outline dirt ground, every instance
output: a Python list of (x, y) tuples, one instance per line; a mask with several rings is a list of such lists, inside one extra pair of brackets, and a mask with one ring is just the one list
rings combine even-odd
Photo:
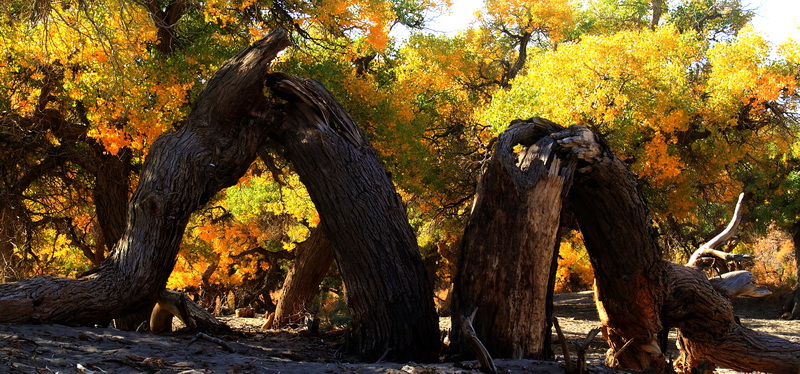
[[(229, 318), (222, 319), (234, 329), (232, 333), (213, 337), (187, 333), (164, 336), (124, 331), (108, 328), (72, 327), (57, 325), (16, 325), (0, 324), (0, 372), (5, 373), (399, 373), (479, 373), (476, 362), (448, 362), (424, 365), (415, 363), (360, 363), (342, 353), (343, 331), (335, 331), (313, 335), (301, 329), (295, 330), (264, 331), (260, 327), (264, 320), (260, 318)], [(800, 321), (784, 321), (775, 319), (781, 308), (780, 300), (751, 300), (736, 300), (735, 308), (746, 326), (799, 342)], [(583, 340), (587, 332), (599, 324), (590, 292), (556, 295), (555, 313), (568, 340)], [(542, 362), (527, 360), (496, 360), (499, 371), (509, 373), (564, 373), (560, 345), (555, 344), (558, 362)], [(607, 347), (599, 336), (592, 341), (587, 359), (591, 373), (614, 372), (601, 365)], [(678, 353), (674, 348), (669, 353), (673, 358)], [(447, 326), (449, 320), (443, 319), (443, 326)], [(735, 373), (721, 370), (720, 373)]]

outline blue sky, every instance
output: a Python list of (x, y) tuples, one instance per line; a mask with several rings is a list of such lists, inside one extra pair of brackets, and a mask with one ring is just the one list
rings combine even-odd
[[(781, 44), (790, 38), (800, 41), (800, 31), (798, 27), (800, 20), (800, 0), (743, 0), (747, 8), (756, 9), (757, 14), (753, 21), (754, 27), (775, 45)], [(448, 33), (452, 33), (467, 27), (474, 18), (474, 12), (480, 9), (483, 2), (482, 0), (453, 0), (453, 5), (450, 14), (441, 15), (435, 18), (429, 27), (430, 30)]]

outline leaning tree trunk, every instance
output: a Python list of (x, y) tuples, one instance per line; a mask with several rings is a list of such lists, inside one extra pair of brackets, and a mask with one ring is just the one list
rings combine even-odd
[[(550, 333), (548, 315), (549, 286), (552, 265), (556, 254), (562, 203), (570, 184), (574, 166), (573, 161), (563, 161), (557, 157), (555, 141), (547, 135), (562, 128), (549, 121), (536, 119), (529, 122), (516, 122), (498, 138), (494, 151), (478, 187), (471, 215), (462, 240), (454, 283), (452, 313), (452, 326), (460, 326), (463, 319), (476, 312), (472, 321), (476, 335), (493, 357), (514, 358), (548, 358), (551, 354), (547, 337)], [(451, 345), (457, 353), (468, 351), (469, 337), (463, 335), (461, 328), (452, 328), (451, 333)], [(524, 148), (518, 155), (513, 150), (520, 145)]]
[[(594, 269), (596, 280), (596, 299), (605, 338), (610, 347), (606, 361), (609, 365), (637, 369), (652, 369), (662, 373), (665, 366), (663, 350), (656, 342), (659, 335), (664, 336), (669, 325), (678, 328), (681, 352), (676, 368), (682, 373), (710, 372), (716, 365), (742, 371), (762, 371), (776, 373), (800, 373), (800, 344), (750, 330), (737, 323), (729, 298), (717, 291), (701, 271), (695, 268), (670, 263), (660, 259), (660, 251), (650, 221), (646, 205), (633, 176), (624, 164), (598, 139), (583, 129), (585, 144), (571, 150), (586, 154), (585, 150), (596, 149), (593, 157), (584, 157), (586, 164), (578, 163), (569, 197), (571, 210), (578, 220)], [(573, 144), (563, 140), (558, 144)]]
[(603, 335), (610, 347), (606, 361), (609, 366), (637, 369), (653, 368), (659, 371), (664, 369), (666, 362), (658, 343), (658, 336), (664, 330), (659, 317), (667, 296), (667, 266), (661, 259), (661, 251), (658, 246), (646, 203), (638, 187), (636, 178), (628, 170), (626, 165), (618, 158), (586, 128), (579, 128), (586, 142), (585, 149), (596, 148), (595, 156), (587, 159), (586, 165), (578, 165), (573, 186), (569, 196), (570, 210), (575, 216), (583, 236), (594, 269), (595, 279), (595, 298), (602, 325)]
[(281, 293), (274, 316), (274, 327), (301, 322), (304, 318), (309, 303), (319, 291), (319, 286), (328, 272), (334, 260), (333, 250), (322, 228), (318, 226), (305, 241), (299, 244), (295, 251), (296, 255), (293, 264), (284, 281)]
[(161, 292), (174, 265), (180, 241), (191, 212), (206, 202), (218, 191), (237, 182), (255, 158), (267, 131), (262, 122), (271, 115), (263, 90), (264, 75), (272, 59), (290, 43), (284, 31), (276, 31), (227, 61), (210, 80), (193, 105), (192, 112), (178, 131), (161, 136), (152, 146), (144, 166), (137, 189), (129, 205), (127, 227), (113, 254), (96, 272), (78, 279), (39, 277), (0, 286), (0, 322), (41, 322), (75, 324), (103, 323), (153, 302)]
[(353, 350), (368, 358), (377, 358), (388, 352), (388, 358), (400, 360), (409, 359), (431, 361), (438, 359), (439, 333), (431, 284), (427, 277), (414, 234), (408, 222), (405, 209), (375, 151), (350, 117), (321, 85), (313, 80), (290, 77), (284, 74), (272, 74), (269, 79), (273, 94), (286, 102), (282, 126), (277, 126), (271, 136), (282, 145), (305, 186), (320, 215), (347, 290), (347, 299), (352, 318), (352, 335), (349, 341)]

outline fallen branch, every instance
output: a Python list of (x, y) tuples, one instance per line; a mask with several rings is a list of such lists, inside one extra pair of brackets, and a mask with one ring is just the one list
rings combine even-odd
[(586, 360), (585, 356), (589, 346), (595, 337), (601, 330), (600, 328), (592, 328), (589, 332), (583, 342), (577, 341), (578, 340), (571, 342), (576, 346), (577, 354), (577, 373), (582, 374), (586, 373)]
[(497, 369), (488, 351), (478, 338), (476, 333), (472, 325), (472, 322), (477, 312), (477, 308), (475, 308), (469, 317), (461, 316), (461, 327), (463, 335), (471, 346), (479, 362), (481, 370), (488, 373), (497, 374)]
[(238, 348), (221, 339), (217, 338), (201, 332), (199, 332), (194, 339), (187, 343), (187, 347), (195, 342), (200, 339), (205, 340), (218, 345), (227, 351), (233, 353), (244, 353), (247, 351), (244, 349)]

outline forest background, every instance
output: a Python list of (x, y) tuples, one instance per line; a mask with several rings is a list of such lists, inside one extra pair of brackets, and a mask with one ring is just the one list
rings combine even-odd
[[(434, 15), (463, 5), (445, 0), (269, 1), (110, 0), (93, 2), (1, 1), (0, 114), (0, 281), (6, 282), (37, 275), (76, 276), (103, 262), (124, 231), (127, 205), (149, 146), (160, 134), (180, 127), (193, 99), (222, 61), (278, 26), (289, 29), (296, 45), (282, 54), (273, 69), (316, 79), (333, 92), (369, 136), (404, 201), (430, 276), (445, 299), (478, 177), (496, 137), (512, 119), (541, 116), (562, 124), (583, 124), (603, 135), (641, 180), (667, 258), (681, 262), (724, 225), (740, 192), (746, 192), (745, 217), (739, 234), (726, 250), (757, 255), (753, 271), (760, 282), (785, 291), (796, 286), (799, 270), (795, 261), (800, 245), (800, 143), (797, 107), (800, 46), (792, 39), (771, 43), (750, 24), (759, 9), (738, 0), (626, 1), (485, 1), (474, 23), (462, 31), (442, 34), (427, 30)], [(263, 152), (244, 178), (196, 212), (187, 228), (168, 287), (200, 295), (205, 306), (272, 310), (295, 250), (321, 222), (300, 180), (279, 154)], [(577, 230), (563, 236), (556, 286), (560, 292), (590, 288), (593, 273)], [(322, 287), (326, 305), (341, 316), (343, 288), (333, 267)]]

